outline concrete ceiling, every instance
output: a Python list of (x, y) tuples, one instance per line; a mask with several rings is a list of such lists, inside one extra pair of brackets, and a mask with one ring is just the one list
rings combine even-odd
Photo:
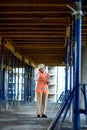
[[(70, 0), (2, 0), (4, 1), (0, 1), (0, 38), (13, 45), (8, 47), (10, 48), (11, 47), (15, 48), (13, 49), (24, 58), (26, 58), (30, 64), (34, 63), (36, 66), (40, 63), (44, 63), (45, 65), (52, 66), (62, 65), (65, 61), (65, 47), (67, 31), (68, 26), (72, 24), (72, 12), (68, 6), (75, 8), (76, 4), (75, 2), (70, 2)], [(82, 44), (86, 44), (87, 42), (87, 5), (84, 1), (84, 3), (82, 3), (82, 10), (84, 14), (82, 18)], [(5, 62), (8, 61), (8, 51), (9, 50), (5, 49)], [(0, 51), (1, 49), (1, 44), (0, 46)], [(1, 58), (1, 53), (0, 56)]]

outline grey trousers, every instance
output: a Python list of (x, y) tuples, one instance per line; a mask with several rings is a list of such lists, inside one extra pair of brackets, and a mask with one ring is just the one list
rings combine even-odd
[(38, 115), (42, 114), (46, 114), (46, 106), (47, 102), (48, 94), (37, 92), (36, 93), (36, 114)]

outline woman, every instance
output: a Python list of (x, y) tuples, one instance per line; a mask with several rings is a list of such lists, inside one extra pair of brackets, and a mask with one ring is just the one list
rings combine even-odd
[(37, 117), (40, 117), (42, 113), (42, 117), (44, 118), (47, 118), (46, 111), (47, 98), (48, 96), (49, 90), (48, 86), (50, 83), (49, 79), (50, 75), (49, 73), (46, 73), (46, 69), (44, 64), (40, 64), (39, 63), (38, 68), (39, 69), (36, 75), (36, 82), (37, 80), (36, 89), (36, 111)]

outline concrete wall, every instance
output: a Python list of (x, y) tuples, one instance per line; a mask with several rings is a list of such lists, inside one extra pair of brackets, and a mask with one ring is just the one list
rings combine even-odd
[(81, 71), (82, 75), (81, 73), (82, 77), (82, 83), (87, 83), (87, 46), (83, 46), (85, 47), (82, 47), (82, 69)]
[[(87, 84), (87, 46), (83, 46), (85, 47), (82, 47), (82, 53), (81, 66), (81, 83), (83, 84)], [(84, 100), (82, 92), (80, 97), (81, 103), (81, 107), (84, 108)], [(86, 92), (87, 90), (87, 85), (86, 87)]]

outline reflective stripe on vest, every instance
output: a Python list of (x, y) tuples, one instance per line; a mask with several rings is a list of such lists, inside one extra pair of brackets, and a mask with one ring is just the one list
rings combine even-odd
[[(48, 94), (49, 92), (49, 91), (48, 87), (44, 87), (38, 86), (37, 85), (36, 92), (43, 92)], [(47, 85), (46, 84), (46, 86), (47, 86)]]
[(42, 90), (49, 90), (48, 87), (43, 87), (37, 86), (37, 89)]
[(45, 77), (43, 73), (39, 72), (39, 76), (41, 77), (37, 80), (37, 83), (36, 92), (40, 92), (49, 93), (48, 85), (46, 85)]

